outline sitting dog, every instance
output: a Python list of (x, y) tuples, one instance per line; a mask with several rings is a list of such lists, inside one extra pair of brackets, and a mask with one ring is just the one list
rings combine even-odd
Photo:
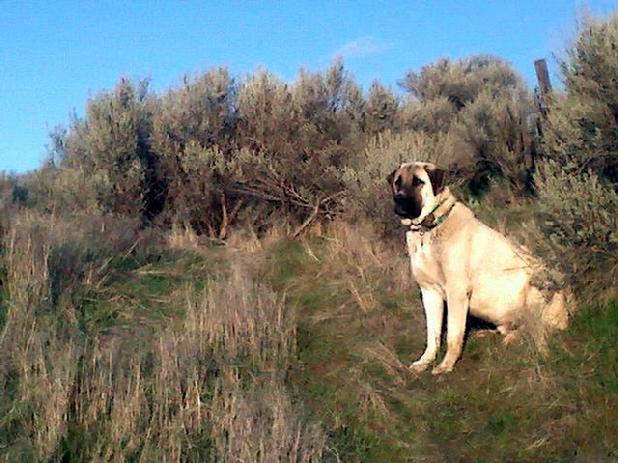
[(541, 291), (532, 284), (532, 276), (541, 264), (523, 248), (514, 245), (504, 235), (480, 222), (471, 210), (455, 198), (445, 184), (445, 171), (430, 163), (414, 162), (401, 164), (388, 178), (395, 205), (395, 213), (400, 216), (402, 225), (409, 227), (406, 237), (413, 275), (420, 287), (427, 328), (426, 349), (419, 359), (409, 366), (416, 372), (424, 371), (436, 358), (440, 346), (445, 300), (447, 304), (447, 351), (443, 360), (431, 373), (438, 374), (451, 371), (462, 352), (468, 313), (495, 325), (500, 333), (506, 335), (512, 332), (525, 309), (540, 310), (543, 322), (553, 327), (565, 329), (568, 318), (565, 296), (557, 291), (548, 301)]

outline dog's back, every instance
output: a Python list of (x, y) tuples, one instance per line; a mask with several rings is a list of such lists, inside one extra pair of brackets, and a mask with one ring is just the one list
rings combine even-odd
[(542, 311), (542, 320), (552, 327), (564, 329), (568, 318), (567, 301), (563, 293), (555, 293), (548, 298), (532, 284), (532, 277), (542, 264), (525, 249), (510, 241), (507, 237), (478, 220), (470, 209), (459, 202), (452, 213), (451, 223), (445, 223), (446, 229), (441, 232), (442, 238), (455, 251), (449, 254), (447, 250), (443, 264), (452, 267), (449, 273), (455, 275), (459, 274), (467, 282), (470, 300), (470, 311), (472, 315), (499, 325), (516, 323), (525, 308)]

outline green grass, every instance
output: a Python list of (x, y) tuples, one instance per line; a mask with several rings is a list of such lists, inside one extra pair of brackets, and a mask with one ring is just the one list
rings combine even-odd
[[(405, 365), (423, 351), (424, 329), (415, 288), (407, 295), (392, 290), (378, 275), (373, 278), (376, 307), (364, 312), (354, 300), (343, 281), (336, 278), (318, 276), (330, 252), (321, 242), (312, 243), (320, 262), (310, 257), (300, 243), (283, 241), (269, 250), (263, 275), (276, 290), (285, 293), (289, 306), (298, 312), (298, 360), (287, 381), (314, 418), (322, 422), (328, 431), (332, 458), (336, 455), (343, 461), (357, 462), (412, 461), (573, 461), (579, 458), (598, 460), (616, 458), (616, 424), (618, 420), (618, 383), (617, 374), (618, 304), (582, 309), (574, 319), (569, 330), (553, 339), (548, 356), (541, 357), (526, 343), (505, 348), (498, 337), (470, 338), (462, 358), (452, 375), (436, 378), (427, 373), (419, 376), (391, 371), (364, 351), (379, 341), (390, 348)], [(182, 301), (175, 300), (174, 291), (183, 285), (199, 286), (207, 274), (215, 270), (217, 256), (205, 257), (187, 253), (163, 253), (130, 265), (119, 261), (113, 277), (94, 301), (85, 300), (86, 321), (101, 331), (123, 328), (133, 333), (147, 325), (164, 323), (182, 315)]]
[(183, 290), (188, 287), (195, 291), (202, 289), (207, 276), (216, 271), (218, 255), (214, 249), (211, 256), (189, 252), (169, 251), (153, 252), (137, 257), (112, 258), (109, 270), (103, 285), (86, 288), (79, 305), (82, 330), (92, 335), (123, 331), (132, 334), (149, 335), (156, 328), (166, 323), (183, 318), (186, 302), (181, 295)]
[[(363, 354), (363, 349), (378, 341), (390, 346), (405, 365), (421, 353), (424, 341), (424, 325), (415, 312), (421, 309), (415, 295), (394, 293), (385, 285), (377, 285), (377, 307), (366, 313), (347, 297), (339, 282), (317, 277), (320, 267), (297, 242), (278, 246), (271, 257), (271, 280), (276, 286), (287, 291), (290, 303), (301, 313), (299, 337), (299, 363), (289, 377), (297, 395), (310, 409), (313, 417), (322, 421), (330, 432), (332, 452), (343, 461), (488, 461), (614, 461), (618, 456), (618, 301), (608, 306), (582, 308), (574, 318), (569, 330), (551, 339), (549, 353), (542, 357), (528, 341), (505, 347), (497, 336), (468, 339), (462, 359), (452, 374), (436, 378), (427, 373), (418, 376), (395, 373)], [(380, 399), (385, 408), (376, 407), (365, 394), (368, 388)], [(328, 260), (327, 253), (317, 242), (312, 249), (321, 260)]]

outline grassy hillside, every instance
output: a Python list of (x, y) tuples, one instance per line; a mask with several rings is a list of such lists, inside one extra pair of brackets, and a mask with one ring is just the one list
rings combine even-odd
[[(401, 256), (376, 253), (370, 246), (364, 250), (351, 243), (336, 243), (339, 252), (333, 252), (332, 236), (316, 240), (310, 248), (297, 243), (282, 244), (276, 248), (272, 265), (287, 264), (275, 271), (274, 284), (288, 291), (290, 302), (300, 310), (299, 368), (290, 374), (294, 390), (332, 433), (333, 447), (343, 461), (611, 461), (617, 458), (618, 352), (618, 302), (601, 307), (582, 307), (568, 331), (552, 339), (546, 354), (540, 354), (529, 336), (514, 345), (504, 346), (496, 335), (479, 338), (471, 332), (463, 356), (453, 374), (441, 378), (411, 374), (405, 367), (421, 353), (424, 346), (424, 321), (416, 289), (394, 281), (396, 271), (407, 276), (407, 268)], [(352, 235), (362, 230), (351, 228), (346, 231)]]
[[(107, 222), (108, 242), (91, 240), (102, 223), (35, 241), (41, 225), (58, 226), (29, 216), (8, 232), (4, 269), (2, 349), (8, 362), (2, 362), (2, 456), (5, 461), (394, 461), (611, 461), (617, 458), (618, 386), (618, 303), (580, 308), (569, 330), (551, 339), (546, 352), (540, 352), (531, 333), (506, 348), (496, 336), (469, 337), (462, 359), (451, 376), (412, 375), (405, 366), (423, 351), (424, 322), (416, 288), (410, 278), (403, 247), (378, 238), (369, 226), (339, 223), (294, 241), (275, 231), (263, 238), (237, 233), (223, 246), (200, 241), (190, 233), (133, 232), (129, 225)], [(81, 281), (71, 281), (59, 271), (70, 268)], [(43, 254), (47, 253), (48, 268), (41, 267)]]

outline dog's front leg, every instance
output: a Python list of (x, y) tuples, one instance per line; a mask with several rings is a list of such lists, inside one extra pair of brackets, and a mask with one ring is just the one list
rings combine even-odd
[(461, 288), (455, 288), (447, 292), (447, 303), (448, 307), (447, 322), (447, 351), (445, 356), (441, 363), (431, 371), (435, 375), (451, 371), (462, 353), (466, 322), (469, 306), (469, 298), (466, 290)]
[(421, 357), (410, 365), (410, 369), (417, 372), (420, 372), (426, 369), (428, 365), (434, 361), (440, 346), (441, 335), (443, 319), (444, 302), (441, 294), (433, 289), (425, 289), (421, 288), (422, 301), (426, 318), (426, 327), (427, 337), (426, 348)]

